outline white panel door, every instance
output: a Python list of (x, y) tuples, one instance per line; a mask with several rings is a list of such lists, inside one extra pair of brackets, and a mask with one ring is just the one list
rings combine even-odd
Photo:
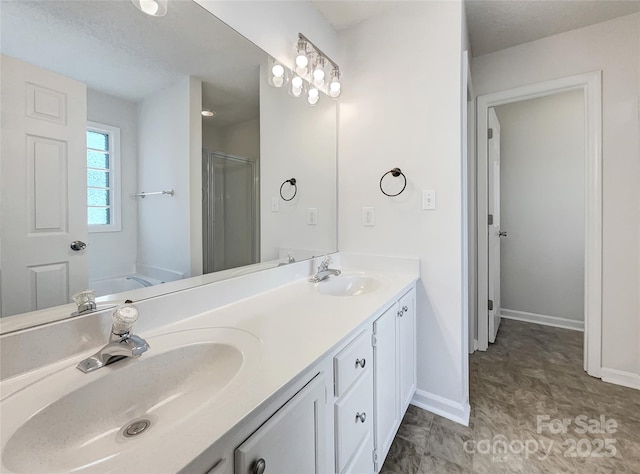
[(415, 289), (409, 292), (399, 301), (400, 307), (398, 311), (399, 323), (399, 338), (400, 360), (399, 364), (400, 384), (400, 394), (401, 410), (403, 414), (414, 395), (416, 388), (416, 341), (415, 328), (416, 324), (415, 311)]
[(490, 108), (488, 114), (488, 123), (491, 131), (488, 143), (488, 210), (494, 222), (489, 221), (488, 232), (489, 258), (489, 299), (492, 303), (492, 307), (489, 311), (489, 342), (495, 342), (501, 319), (500, 276), (500, 125), (494, 108)]
[(399, 424), (400, 416), (398, 381), (398, 368), (397, 347), (398, 339), (396, 331), (398, 306), (396, 303), (374, 322), (374, 336), (375, 340), (374, 353), (374, 379), (375, 443), (379, 460), (384, 460), (388, 452), (395, 435), (396, 429)]
[(86, 152), (86, 86), (82, 83), (3, 55), (1, 59), (2, 152), (0, 168), (2, 215), (1, 237), (2, 273), (1, 279), (2, 297), (1, 315), (5, 316), (68, 303), (72, 294), (88, 286), (88, 274), (86, 250), (74, 251), (70, 248), (71, 241), (87, 241)]
[(275, 473), (318, 474), (327, 472), (327, 467), (323, 463), (325, 456), (323, 442), (325, 435), (324, 426), (325, 388), (324, 379), (321, 374), (308, 384), (281, 408), (262, 426), (235, 450), (235, 474), (251, 474), (255, 472)]

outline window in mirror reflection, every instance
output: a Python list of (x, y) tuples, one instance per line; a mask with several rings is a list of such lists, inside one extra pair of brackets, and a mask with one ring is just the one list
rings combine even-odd
[(118, 183), (119, 153), (119, 128), (89, 121), (87, 128), (87, 211), (89, 231), (96, 232), (121, 231), (119, 215), (120, 211), (119, 204), (120, 200)]

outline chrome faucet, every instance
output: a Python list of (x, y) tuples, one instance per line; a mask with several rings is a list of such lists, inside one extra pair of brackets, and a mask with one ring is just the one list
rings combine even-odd
[(318, 268), (317, 273), (311, 277), (309, 281), (313, 283), (317, 283), (327, 279), (329, 276), (334, 275), (336, 276), (341, 274), (341, 270), (329, 268), (329, 264), (332, 263), (331, 257), (327, 255), (323, 260)]
[(123, 304), (116, 309), (113, 314), (113, 321), (109, 343), (92, 356), (80, 362), (76, 367), (84, 373), (88, 373), (125, 358), (136, 358), (149, 349), (148, 343), (140, 337), (130, 333), (132, 327), (138, 316), (138, 309), (132, 304)]

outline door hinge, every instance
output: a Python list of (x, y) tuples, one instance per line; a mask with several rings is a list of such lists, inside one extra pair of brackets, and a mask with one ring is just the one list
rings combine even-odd
[(488, 216), (488, 225), (493, 225), (493, 216), (494, 215), (490, 214)]
[(371, 341), (372, 347), (376, 347), (377, 342), (375, 334), (372, 334), (371, 339)]
[(488, 139), (492, 139), (493, 137), (493, 130), (494, 129), (490, 128), (488, 130)]
[(494, 304), (492, 300), (489, 300), (488, 303), (488, 308), (490, 311), (493, 310)]

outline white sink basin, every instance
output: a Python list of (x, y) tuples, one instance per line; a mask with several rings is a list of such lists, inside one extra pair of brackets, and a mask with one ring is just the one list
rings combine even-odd
[[(207, 328), (165, 334), (147, 339), (151, 348), (138, 359), (120, 361), (86, 375), (75, 368), (76, 360), (69, 367), (42, 379), (3, 400), (2, 447), (2, 472), (107, 472), (122, 464), (124, 456), (132, 462), (131, 467), (135, 470), (135, 450), (148, 445), (152, 448), (154, 438), (179, 436), (189, 429), (189, 420), (239, 379), (244, 379), (259, 366), (261, 342), (246, 331), (224, 328)], [(130, 429), (130, 434), (150, 423), (140, 434), (125, 436), (125, 430), (134, 422), (141, 422)]]
[(365, 294), (377, 290), (381, 284), (378, 279), (369, 276), (358, 274), (343, 274), (338, 276), (330, 276), (327, 280), (316, 283), (317, 290), (322, 294), (336, 296), (355, 296)]

